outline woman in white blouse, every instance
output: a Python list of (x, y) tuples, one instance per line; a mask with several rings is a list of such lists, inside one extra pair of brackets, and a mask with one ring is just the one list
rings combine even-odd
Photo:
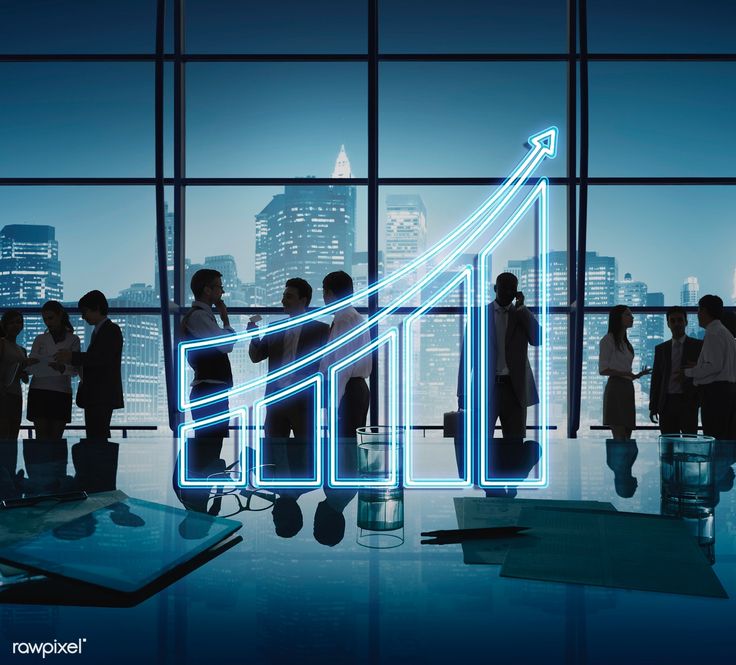
[(67, 312), (58, 301), (48, 301), (40, 309), (48, 331), (37, 336), (33, 343), (30, 356), (38, 362), (29, 368), (29, 372), (33, 373), (28, 395), (27, 414), (28, 420), (34, 422), (37, 438), (43, 441), (53, 441), (62, 439), (66, 424), (71, 421), (72, 394), (71, 377), (77, 373), (73, 366), (60, 364), (54, 360), (54, 355), (59, 351), (64, 349), (76, 352), (80, 351), (80, 340), (74, 333)]
[(631, 439), (631, 434), (635, 427), (635, 403), (633, 381), (652, 372), (651, 369), (645, 368), (637, 374), (632, 373), (634, 350), (627, 336), (627, 330), (633, 326), (634, 316), (626, 305), (617, 305), (609, 312), (608, 333), (600, 340), (599, 367), (599, 374), (609, 377), (605, 388), (603, 400), (603, 425), (611, 428), (613, 439), (626, 441)]

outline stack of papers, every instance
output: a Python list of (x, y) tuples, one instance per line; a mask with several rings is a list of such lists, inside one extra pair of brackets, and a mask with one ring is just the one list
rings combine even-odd
[(501, 576), (671, 593), (726, 598), (727, 594), (684, 522), (680, 519), (646, 514), (617, 512), (611, 504), (598, 502), (472, 498), (455, 498), (455, 507), (460, 529), (513, 525), (530, 527), (523, 535), (510, 538), (462, 543), (465, 563), (502, 564)]

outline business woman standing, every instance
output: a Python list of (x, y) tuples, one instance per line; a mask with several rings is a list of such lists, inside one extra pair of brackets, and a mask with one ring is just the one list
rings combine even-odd
[(628, 441), (635, 427), (635, 402), (633, 381), (652, 372), (647, 367), (636, 375), (632, 371), (634, 350), (627, 336), (627, 330), (633, 326), (634, 316), (626, 305), (617, 305), (609, 312), (608, 333), (600, 340), (599, 365), (599, 374), (609, 377), (605, 388), (603, 400), (603, 425), (612, 429), (613, 440)]
[[(72, 395), (71, 377), (78, 372), (72, 365), (59, 363), (53, 359), (56, 353), (61, 350), (76, 352), (80, 350), (80, 340), (74, 333), (67, 312), (58, 301), (47, 301), (40, 310), (48, 331), (37, 336), (32, 344), (31, 357), (39, 362), (30, 370), (33, 374), (28, 394), (27, 419), (35, 424), (37, 438), (41, 441), (54, 441), (61, 440), (67, 423), (71, 422)], [(44, 368), (43, 373), (36, 368)]]
[(22, 417), (22, 401), (21, 380), (27, 382), (28, 378), (24, 371), (25, 367), (29, 364), (25, 349), (17, 344), (16, 340), (24, 326), (23, 315), (17, 310), (7, 310), (0, 320), (0, 440), (17, 441)]

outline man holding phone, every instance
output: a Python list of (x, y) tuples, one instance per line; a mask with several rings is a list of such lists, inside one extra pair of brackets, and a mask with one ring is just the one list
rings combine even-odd
[[(488, 384), (487, 394), (479, 398), (486, 401), (488, 432), (488, 439), (492, 438), (496, 422), (500, 420), (503, 437), (506, 441), (522, 442), (526, 434), (526, 423), (527, 407), (538, 403), (539, 399), (528, 356), (528, 345), (539, 346), (542, 338), (541, 329), (536, 319), (525, 305), (524, 294), (518, 290), (518, 279), (512, 272), (498, 274), (494, 288), (497, 297), (488, 306), (488, 318), (487, 339), (480, 342), (487, 347), (486, 355)], [(458, 382), (458, 405), (460, 409), (465, 408), (464, 382), (464, 357), (465, 349), (463, 345)]]

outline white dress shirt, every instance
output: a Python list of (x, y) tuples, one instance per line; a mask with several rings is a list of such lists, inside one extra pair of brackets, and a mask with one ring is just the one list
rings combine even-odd
[(603, 373), (607, 369), (623, 372), (631, 373), (634, 359), (634, 354), (624, 342), (621, 348), (617, 346), (613, 335), (609, 333), (604, 336), (600, 341), (599, 354), (599, 373)]
[(684, 370), (685, 375), (693, 378), (695, 385), (706, 385), (718, 381), (736, 382), (736, 340), (720, 320), (713, 320), (706, 328), (701, 351), (696, 366)]
[[(217, 322), (212, 306), (200, 301), (195, 300), (192, 304), (192, 310), (186, 315), (185, 322), (185, 326), (188, 333), (193, 337), (197, 339), (207, 339), (234, 334), (235, 331), (229, 326), (225, 326), (221, 327)], [(233, 349), (234, 343), (223, 344), (216, 347), (221, 353), (230, 353)], [(225, 382), (212, 379), (192, 381), (192, 386), (202, 383), (207, 383), (220, 384)], [(198, 351), (194, 350), (191, 352), (195, 353)]]
[[(367, 354), (339, 371), (337, 392), (338, 402), (342, 399), (348, 380), (352, 378), (366, 378), (370, 375), (372, 368), (372, 354)], [(323, 358), (320, 364), (320, 369), (328, 379), (327, 372), (329, 366), (352, 354), (361, 348), (370, 344), (371, 340), (369, 332), (365, 331)], [(353, 307), (349, 307), (336, 313), (330, 331), (328, 343), (349, 332), (364, 322), (364, 318)]]
[[(35, 338), (31, 350), (30, 357), (46, 361), (50, 360), (60, 350), (80, 351), (80, 338), (72, 332), (67, 331), (63, 339), (57, 343), (49, 332), (42, 333)], [(65, 393), (72, 393), (71, 376), (77, 375), (78, 369), (70, 364), (65, 366), (64, 372), (53, 376), (36, 376), (34, 373), (31, 380), (30, 389), (48, 390)], [(28, 369), (29, 373), (33, 373), (33, 364)]]

